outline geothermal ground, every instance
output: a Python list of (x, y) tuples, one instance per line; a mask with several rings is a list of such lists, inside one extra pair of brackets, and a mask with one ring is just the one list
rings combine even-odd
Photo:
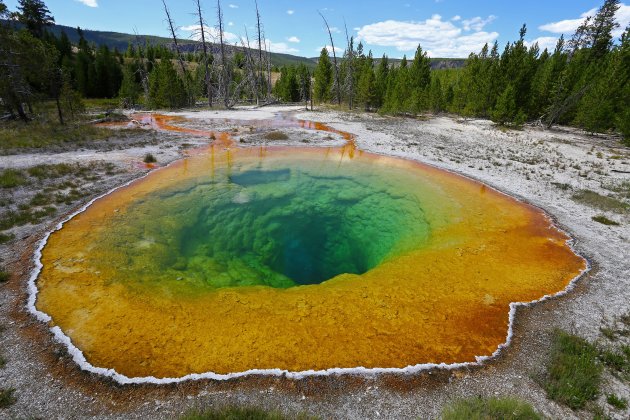
[[(188, 150), (208, 143), (209, 139), (180, 132), (155, 132), (150, 126), (122, 132), (119, 139), (94, 143), (85, 149), (43, 150), (34, 153), (0, 156), (0, 167), (26, 170), (37, 165), (72, 164), (75, 169), (13, 189), (0, 191), (0, 198), (15, 207), (31, 202), (37, 193), (64, 189), (74, 191), (75, 199), (59, 203), (57, 215), (41, 219), (41, 223), (12, 229), (15, 238), (0, 247), (0, 253), (13, 277), (0, 288), (0, 346), (8, 363), (0, 372), (0, 386), (15, 389), (17, 403), (0, 414), (12, 418), (76, 418), (90, 416), (105, 418), (174, 418), (191, 408), (230, 404), (277, 409), (288, 415), (303, 413), (324, 418), (437, 418), (444, 404), (456, 398), (472, 396), (515, 396), (530, 402), (542, 413), (553, 418), (586, 418), (590, 414), (575, 412), (549, 400), (536, 380), (548, 359), (553, 330), (560, 328), (594, 341), (606, 342), (599, 329), (630, 310), (630, 216), (628, 206), (630, 183), (630, 150), (620, 147), (616, 138), (588, 136), (575, 130), (528, 127), (521, 131), (503, 131), (487, 121), (435, 117), (424, 120), (380, 117), (376, 115), (330, 111), (305, 112), (297, 108), (273, 108), (175, 113), (188, 119), (178, 125), (199, 130), (228, 132), (243, 147), (264, 145), (293, 145), (318, 147), (345, 143), (339, 134), (296, 127), (267, 127), (262, 131), (251, 130), (261, 120), (276, 120), (278, 114), (327, 124), (333, 128), (354, 134), (359, 150), (417, 160), (473, 178), (546, 210), (559, 226), (576, 238), (575, 249), (590, 260), (592, 268), (568, 294), (517, 311), (512, 344), (499, 357), (480, 366), (454, 370), (434, 370), (411, 375), (351, 375), (290, 379), (279, 377), (249, 377), (227, 381), (194, 381), (173, 385), (121, 385), (100, 376), (83, 372), (72, 360), (64, 346), (54, 341), (46, 325), (36, 320), (26, 309), (28, 279), (34, 267), (32, 260), (35, 247), (47, 231), (86, 202), (151, 170), (142, 160), (148, 152), (156, 156), (158, 167), (185, 156)], [(607, 374), (601, 401), (608, 392), (630, 399), (628, 383)], [(280, 130), (288, 136), (287, 140), (268, 140), (265, 132)], [(603, 215), (620, 226), (607, 226), (591, 219)], [(628, 418), (630, 411), (609, 411), (611, 418)]]

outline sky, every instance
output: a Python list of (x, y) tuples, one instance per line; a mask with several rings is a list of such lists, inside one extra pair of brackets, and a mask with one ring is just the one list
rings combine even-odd
[[(455, 0), (352, 0), (258, 0), (264, 30), (272, 51), (308, 57), (318, 56), (322, 47), (331, 45), (325, 27), (318, 11), (326, 17), (333, 32), (335, 46), (340, 53), (346, 43), (345, 27), (350, 35), (363, 42), (365, 51), (372, 50), (374, 56), (388, 55), (393, 58), (413, 55), (419, 43), (433, 57), (467, 57), (470, 52), (477, 52), (487, 43), (498, 41), (501, 48), (508, 42), (517, 39), (520, 27), (526, 22), (528, 30), (525, 40), (529, 43), (538, 42), (542, 49), (552, 49), (561, 33), (569, 37), (585, 17), (595, 12), (604, 0), (541, 0), (518, 1), (496, 0), (477, 1)], [(95, 30), (168, 36), (161, 0), (44, 0), (58, 24)], [(248, 31), (250, 38), (254, 38), (256, 13), (253, 0), (221, 0), (225, 24), (224, 32), (228, 41), (236, 44)], [(198, 23), (193, 13), (195, 9), (193, 0), (165, 0), (182, 38), (195, 38)], [(215, 35), (217, 0), (202, 0), (205, 21)], [(623, 3), (617, 15), (621, 27), (615, 35), (620, 36), (623, 28), (630, 24), (630, 2)], [(18, 0), (4, 0), (10, 10), (15, 10)]]

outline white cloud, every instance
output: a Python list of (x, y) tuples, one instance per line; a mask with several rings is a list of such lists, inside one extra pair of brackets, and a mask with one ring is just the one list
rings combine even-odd
[(441, 16), (435, 15), (428, 20), (417, 22), (411, 21), (407, 22), (392, 20), (383, 21), (363, 26), (358, 32), (358, 39), (369, 45), (393, 47), (402, 52), (413, 51), (417, 48), (418, 44), (433, 57), (466, 57), (472, 52), (479, 52), (485, 43), (493, 43), (500, 35), (496, 32), (487, 32), (474, 29), (478, 27), (481, 28), (493, 20), (494, 15), (485, 19), (479, 18), (468, 19), (468, 27), (476, 31), (469, 34), (463, 35), (466, 25), (462, 22), (462, 28), (451, 21), (443, 21)]
[(290, 9), (285, 12), (289, 15), (293, 15), (295, 12), (296, 11)]
[(234, 26), (234, 23), (230, 21), (229, 23), (228, 21), (228, 26), (231, 26), (229, 27)]
[(301, 42), (300, 38), (299, 38), (295, 36), (292, 36), (287, 39), (289, 41), (287, 42), (295, 43), (299, 43)]
[(98, 7), (98, 3), (97, 0), (75, 0), (89, 7), (96, 8)]
[(566, 34), (574, 32), (580, 25), (584, 20), (587, 16), (593, 16), (597, 11), (596, 7), (582, 14), (580, 18), (563, 20), (539, 26), (540, 30), (549, 32), (554, 33), (562, 34)]
[(464, 30), (468, 31), (472, 30), (476, 31), (480, 31), (488, 24), (495, 20), (497, 16), (491, 15), (484, 19), (480, 17), (476, 17), (469, 19), (461, 20)]
[[(201, 39), (200, 29), (200, 25), (190, 25), (188, 26), (181, 27), (181, 30), (191, 33), (190, 37), (197, 40)], [(219, 31), (213, 27), (208, 27), (206, 26), (204, 27), (206, 35), (210, 38), (211, 41), (218, 41), (219, 37)], [(239, 37), (235, 34), (230, 32), (223, 31), (224, 42), (231, 43), (239, 41)]]
[[(583, 22), (588, 16), (593, 16), (597, 13), (597, 9), (595, 8), (581, 14), (580, 18), (562, 20), (557, 22), (553, 22), (539, 26), (539, 29), (543, 31), (559, 34), (563, 34), (568, 35), (573, 33)], [(619, 38), (625, 29), (630, 23), (630, 6), (623, 3), (621, 3), (616, 15), (616, 20), (619, 26), (613, 33), (614, 38)]]
[(278, 53), (289, 54), (294, 54), (299, 52), (299, 50), (286, 44), (287, 43), (281, 42), (275, 43), (269, 40), (266, 40), (267, 45), (267, 49), (272, 52)]
[(228, 7), (234, 9), (236, 9), (240, 6), (233, 4), (229, 4)]
[(462, 19), (460, 15), (455, 15), (457, 16), (454, 16), (451, 20), (456, 22), (461, 20)]

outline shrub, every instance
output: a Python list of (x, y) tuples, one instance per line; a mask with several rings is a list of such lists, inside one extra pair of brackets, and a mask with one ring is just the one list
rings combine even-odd
[(157, 161), (157, 160), (153, 154), (149, 153), (148, 152), (145, 156), (143, 161), (146, 163), (156, 163)]

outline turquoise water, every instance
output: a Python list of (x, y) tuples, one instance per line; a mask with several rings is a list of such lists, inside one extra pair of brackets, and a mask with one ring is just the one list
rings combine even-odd
[(154, 192), (133, 203), (126, 213), (120, 216), (101, 244), (104, 248), (115, 248), (126, 260), (129, 278), (168, 281), (174, 279), (215, 287), (228, 287), (262, 285), (281, 288), (320, 283), (341, 274), (363, 274), (393, 255), (417, 246), (428, 238), (429, 230), (418, 197), (405, 191), (406, 180), (368, 163), (355, 163), (339, 166), (338, 162), (314, 160), (293, 163), (287, 160), (258, 163), (254, 165), (235, 165), (207, 176), (184, 181), (174, 186)]

